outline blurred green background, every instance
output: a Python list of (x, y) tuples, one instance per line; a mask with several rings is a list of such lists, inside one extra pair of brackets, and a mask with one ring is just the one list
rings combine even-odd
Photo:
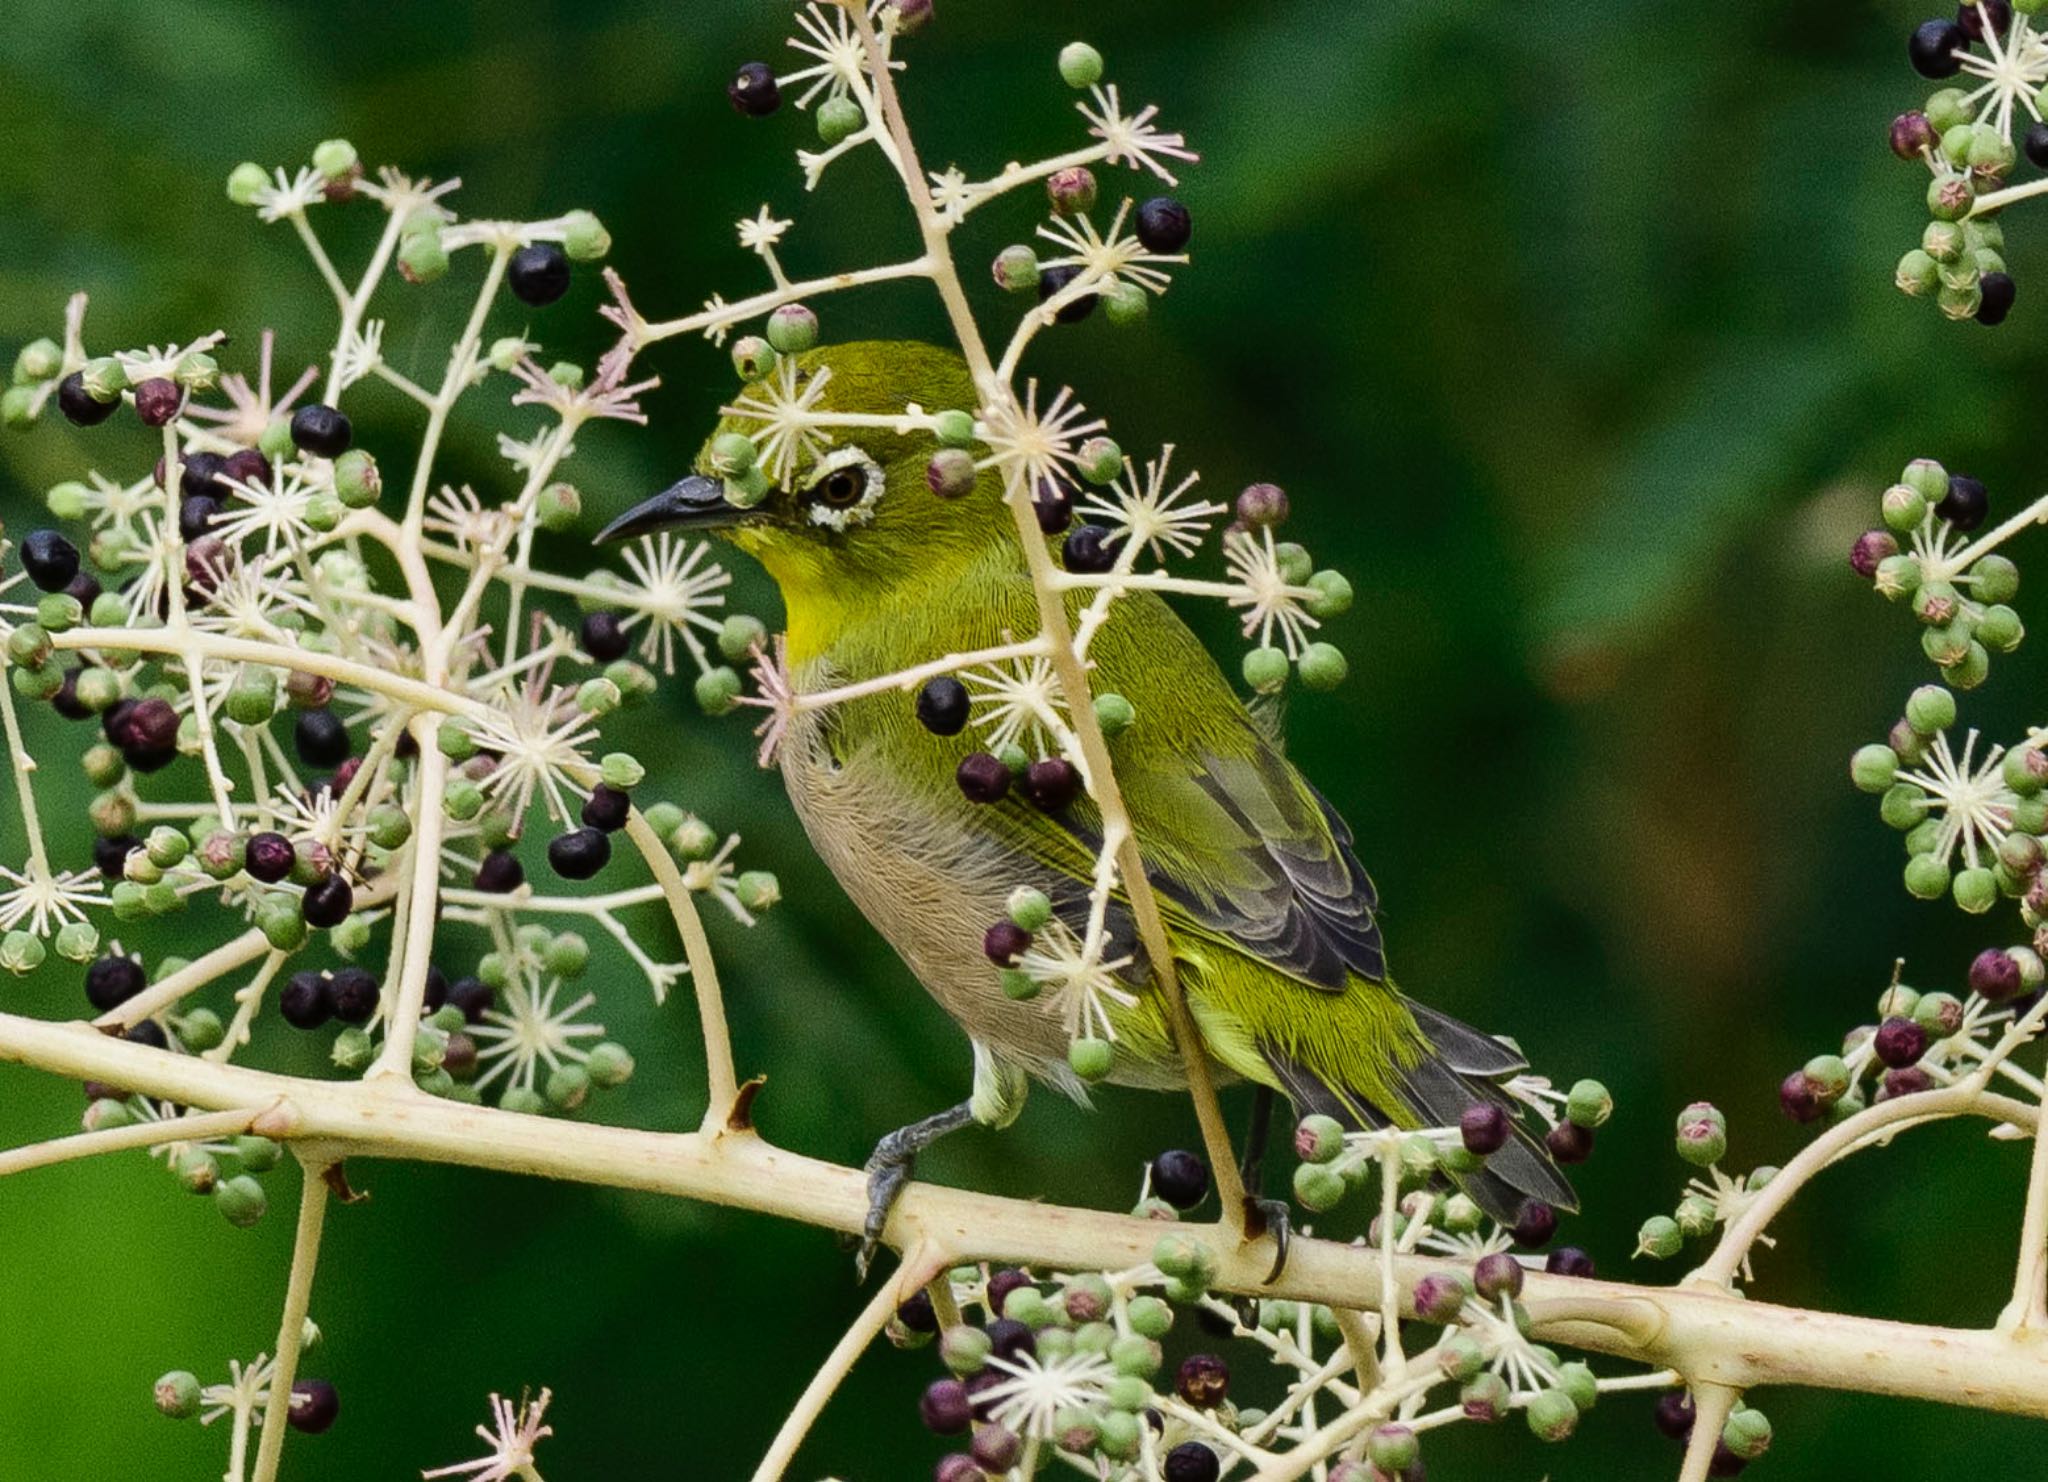
[[(2005, 330), (1950, 326), (1890, 289), (1891, 263), (1918, 236), (1921, 182), (1884, 149), (1885, 122), (1919, 97), (1902, 45), (1919, 12), (1897, 3), (1413, 0), (1007, 5), (940, 0), (938, 24), (906, 47), (908, 99), (930, 163), (988, 169), (1073, 145), (1081, 129), (1051, 59), (1076, 34), (1098, 43), (1127, 96), (1158, 101), (1207, 158), (1186, 177), (1197, 265), (1135, 333), (1094, 322), (1048, 337), (1037, 370), (1074, 383), (1135, 451), (1172, 439), (1219, 493), (1267, 477), (1293, 493), (1298, 534), (1362, 594), (1336, 635), (1353, 659), (1349, 687), (1293, 706), (1296, 754), (1359, 832), (1403, 982), (1456, 1013), (1518, 1036), (1542, 1068), (1604, 1077), (1621, 1101), (1565, 1235), (1623, 1274), (1638, 1221), (1677, 1198), (1671, 1114), (1697, 1096), (1730, 1110), (1737, 1163), (1781, 1162), (1801, 1140), (1774, 1110), (1778, 1076), (1866, 1015), (1898, 954), (1920, 984), (1956, 988), (1969, 955), (2017, 925), (1914, 904), (1898, 886), (1896, 843), (1842, 776), (1849, 749), (1880, 734), (1923, 669), (1909, 624), (1848, 574), (1842, 553), (1901, 464), (1924, 452), (1980, 474), (2001, 510), (2030, 495), (2043, 310), (2025, 291), (2047, 258), (2022, 215), (2008, 253), (2024, 292)], [(330, 307), (292, 237), (222, 199), (235, 161), (299, 162), (317, 139), (346, 134), (369, 160), (462, 179), (461, 211), (526, 217), (593, 208), (643, 309), (668, 315), (759, 284), (730, 227), (764, 201), (798, 219), (784, 258), (798, 274), (908, 256), (913, 239), (876, 160), (839, 168), (807, 199), (789, 153), (811, 139), (807, 117), (739, 120), (721, 93), (735, 63), (782, 53), (783, 8), (750, 0), (84, 4), (10, 0), (0, 40), (0, 345), (57, 331), (65, 294), (90, 287), (98, 348), (234, 329), (233, 367), (271, 324), (293, 369), (331, 342)], [(341, 1423), (287, 1449), (291, 1478), (397, 1478), (466, 1456), (488, 1391), (554, 1386), (547, 1475), (743, 1477), (861, 1297), (844, 1255), (820, 1232), (675, 1203), (433, 1168), (354, 1169), (373, 1201), (334, 1214), (314, 1310), (330, 1337), (308, 1366), (341, 1386)], [(172, 1366), (213, 1376), (271, 1343), (289, 1239), (290, 1178), (273, 1175), (273, 1218), (241, 1235), (135, 1157), (13, 1178), (0, 1187), (0, 1477), (215, 1476), (226, 1438), (155, 1416), (147, 1383)], [(667, 749), (671, 795), (746, 836), (747, 862), (778, 870), (789, 899), (753, 933), (717, 922), (740, 1066), (772, 1075), (757, 1112), (768, 1136), (809, 1153), (858, 1162), (878, 1133), (958, 1099), (969, 1070), (962, 1041), (816, 865), (741, 721), (706, 722), (680, 692), (624, 739)], [(1924, 1320), (1989, 1321), (2008, 1281), (2024, 1154), (1960, 1128), (1926, 1132), (1817, 1184), (1761, 1258), (1762, 1296)], [(1022, 1195), (1123, 1205), (1146, 1156), (1195, 1137), (1183, 1102), (1109, 1090), (1093, 1118), (1041, 1096), (1010, 1134), (965, 1134), (927, 1158), (929, 1177)], [(2041, 1430), (2017, 1421), (1829, 1395), (1767, 1394), (1781, 1444), (1764, 1476), (1947, 1475), (1962, 1454), (1985, 1476), (2038, 1475)], [(695, 341), (660, 347), (652, 429), (594, 428), (573, 468), (595, 521), (680, 470), (732, 380), (721, 353)], [(931, 1358), (881, 1349), (862, 1365), (807, 1449), (799, 1476), (922, 1477), (940, 1450), (914, 1419)], [(1434, 1476), (1623, 1478), (1676, 1469), (1641, 1400), (1614, 1400), (1555, 1452), (1514, 1426), (1431, 1441)], [(653, 1127), (694, 1125), (702, 1076), (687, 992), (659, 1013), (621, 972), (603, 1011), (642, 1071), (601, 1113)], [(46, 486), (93, 463), (132, 478), (153, 451), (125, 418), (89, 438), (58, 421), (0, 441), (0, 516), (21, 529)], [(437, 290), (386, 289), (387, 355), (416, 378), (436, 377), (477, 269), (471, 254)], [(824, 303), (831, 336), (939, 334), (932, 304), (909, 288)], [(0, 1070), (0, 1142), (74, 1127), (76, 1087)], [(502, 492), (494, 431), (534, 425), (491, 395), (470, 404), (444, 473)], [(588, 358), (607, 342), (591, 272), (531, 326), (551, 352)], [(41, 716), (30, 735), (59, 818), (83, 809), (74, 733)], [(55, 1016), (80, 1008), (74, 968), (0, 985), (5, 1007)], [(360, 442), (402, 448), (413, 409), (374, 386), (356, 394)], [(2017, 734), (2025, 653), (1965, 710), (1997, 737)], [(1031, 227), (1026, 199), (977, 217), (961, 248), (975, 262)], [(267, 1021), (252, 1058), (310, 1069), (317, 1047)], [(367, 208), (318, 215), (338, 256), (361, 252)], [(741, 603), (773, 615), (772, 592), (742, 567)], [(1201, 617), (1233, 664), (1235, 635)]]

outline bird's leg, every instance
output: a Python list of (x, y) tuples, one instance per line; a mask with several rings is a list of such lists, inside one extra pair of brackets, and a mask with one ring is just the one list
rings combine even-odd
[(942, 1137), (974, 1123), (973, 1102), (969, 1100), (898, 1129), (882, 1137), (865, 1164), (869, 1202), (856, 1262), (857, 1277), (863, 1281), (879, 1245), (894, 1203), (913, 1172), (917, 1155)]
[[(1246, 1191), (1242, 1222), (1247, 1241), (1271, 1233), (1276, 1247), (1274, 1264), (1266, 1279), (1268, 1285), (1278, 1280), (1285, 1268), (1290, 1247), (1291, 1231), (1288, 1202), (1262, 1197), (1263, 1166), (1269, 1143), (1272, 1114), (1276, 1094), (1273, 1088), (1261, 1085), (1256, 1088), (1240, 1166), (1241, 1181)], [(1245, 1326), (1255, 1326), (1256, 1310), (1250, 1298), (1241, 1298), (1239, 1315), (1242, 1321), (1248, 1308), (1253, 1317)]]

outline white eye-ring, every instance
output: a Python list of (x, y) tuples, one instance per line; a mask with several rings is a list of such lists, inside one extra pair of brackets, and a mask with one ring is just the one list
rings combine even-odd
[(850, 444), (829, 450), (819, 459), (812, 478), (805, 490), (805, 504), (811, 524), (842, 531), (870, 521), (885, 489), (885, 473), (864, 450)]

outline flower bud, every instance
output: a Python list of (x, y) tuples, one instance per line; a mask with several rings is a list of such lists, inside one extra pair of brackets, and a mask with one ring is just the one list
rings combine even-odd
[(1078, 90), (1084, 90), (1098, 83), (1103, 75), (1104, 65), (1103, 58), (1097, 49), (1085, 42), (1075, 41), (1064, 46), (1058, 55), (1058, 69), (1063, 81), (1069, 86)]

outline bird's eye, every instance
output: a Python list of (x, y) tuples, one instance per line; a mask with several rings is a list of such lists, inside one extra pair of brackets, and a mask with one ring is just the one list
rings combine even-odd
[(833, 471), (817, 487), (817, 496), (825, 504), (833, 508), (844, 509), (858, 503), (866, 491), (866, 477), (859, 466), (848, 466)]

